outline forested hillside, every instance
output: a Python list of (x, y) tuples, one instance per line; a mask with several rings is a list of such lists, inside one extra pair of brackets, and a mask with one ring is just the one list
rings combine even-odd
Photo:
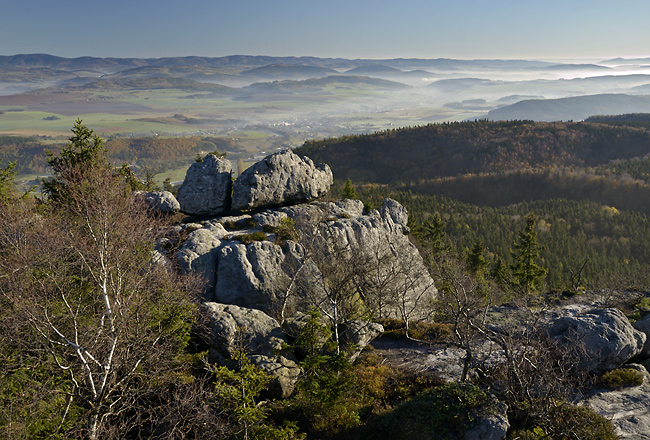
[[(148, 168), (152, 172), (157, 173), (192, 161), (196, 153), (215, 151), (234, 151), (238, 149), (232, 141), (224, 138), (191, 136), (172, 138), (158, 137), (136, 138), (117, 137), (110, 139), (105, 142), (108, 157), (114, 164), (119, 165), (126, 163)], [(16, 162), (15, 171), (19, 174), (49, 174), (51, 170), (47, 162), (46, 152), (58, 153), (64, 145), (60, 143), (47, 142), (35, 137), (0, 136), (0, 158), (7, 162)], [(181, 115), (175, 116), (180, 119)]]
[(493, 122), (485, 121), (444, 124), (306, 143), (299, 151), (316, 160), (330, 163), (336, 179), (351, 179), (364, 202), (376, 206), (383, 197), (393, 197), (409, 209), (413, 228), (434, 218), (441, 218), (446, 234), (461, 253), (468, 253), (479, 241), (485, 246), (487, 259), (493, 264), (500, 260), (512, 265), (511, 249), (527, 215), (533, 212), (538, 220), (537, 227), (543, 248), (540, 257), (548, 273), (546, 278), (549, 290), (561, 290), (574, 288), (580, 272), (582, 285), (591, 288), (644, 288), (650, 285), (650, 260), (648, 236), (650, 229), (650, 160), (644, 156), (650, 153), (650, 132), (638, 122), (644, 118), (637, 116), (631, 118), (637, 126), (626, 126), (619, 117), (615, 124), (595, 123), (539, 123), (528, 121)]
[(391, 130), (368, 135), (350, 136), (319, 141), (307, 142), (297, 151), (318, 161), (329, 163), (338, 179), (350, 178), (356, 181), (388, 183), (404, 182), (474, 173), (494, 173), (531, 168), (543, 168), (563, 166), (595, 166), (617, 159), (629, 159), (650, 153), (650, 132), (643, 128), (582, 123), (541, 123), (530, 121), (511, 121), (505, 122), (478, 121), (427, 125), (420, 127)]

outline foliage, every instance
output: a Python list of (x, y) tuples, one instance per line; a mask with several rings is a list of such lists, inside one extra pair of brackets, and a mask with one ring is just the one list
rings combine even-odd
[(509, 433), (507, 439), (532, 440), (615, 440), (619, 438), (610, 420), (600, 415), (589, 407), (572, 405), (567, 403), (560, 403), (552, 408), (547, 419), (536, 425), (525, 429), (516, 429)]
[(245, 244), (249, 244), (256, 241), (267, 241), (268, 239), (266, 234), (262, 231), (257, 231), (249, 233), (237, 235), (232, 238), (241, 242)]
[(394, 439), (404, 440), (424, 438), (441, 439), (463, 439), (465, 432), (476, 419), (478, 413), (487, 413), (491, 411), (488, 396), (476, 386), (464, 383), (449, 383), (432, 389), (400, 405), (393, 410), (381, 416), (378, 421), (369, 428), (368, 438), (390, 440)]
[(527, 218), (525, 228), (519, 232), (518, 241), (514, 244), (514, 248), (511, 252), (513, 257), (512, 273), (519, 286), (523, 289), (526, 294), (532, 293), (538, 290), (539, 284), (546, 275), (547, 270), (539, 266), (537, 262), (540, 252), (544, 248), (537, 243), (536, 221), (534, 214), (529, 214)]
[(355, 188), (350, 179), (348, 178), (345, 182), (342, 193), (343, 198), (350, 199), (358, 199), (358, 196)]
[(14, 196), (14, 179), (16, 174), (15, 167), (17, 162), (9, 162), (4, 168), (0, 169), (0, 202), (6, 202)]
[(599, 384), (607, 388), (615, 389), (620, 388), (638, 386), (643, 384), (644, 374), (637, 370), (630, 368), (621, 368), (609, 371), (603, 374), (598, 380)]
[(265, 390), (270, 379), (269, 374), (252, 364), (243, 350), (239, 350), (230, 358), (236, 365), (232, 369), (224, 366), (218, 367), (209, 366), (209, 370), (214, 374), (214, 384), (217, 397), (223, 401), (229, 410), (235, 424), (240, 427), (238, 435), (242, 438), (248, 439), (256, 426), (259, 426), (266, 416), (267, 410), (262, 406), (258, 405), (260, 394)]
[(139, 400), (144, 390), (155, 384), (175, 382), (185, 375), (186, 363), (184, 351), (189, 341), (196, 307), (190, 300), (191, 284), (189, 279), (177, 277), (161, 266), (152, 264), (151, 255), (159, 228), (143, 203), (132, 196), (124, 179), (113, 171), (103, 154), (102, 141), (77, 120), (69, 144), (60, 156), (50, 156), (49, 160), (56, 172), (53, 179), (45, 184), (49, 209), (38, 215), (31, 204), (24, 202), (0, 211), (0, 291), (3, 301), (3, 313), (22, 323), (23, 338), (13, 340), (23, 352), (14, 368), (24, 368), (36, 362), (56, 371), (51, 382), (31, 382), (27, 386), (46, 387), (48, 396), (66, 401), (52, 406), (51, 420), (59, 420), (51, 435), (86, 436), (90, 438), (108, 437), (113, 430), (133, 428), (133, 410), (144, 404)]

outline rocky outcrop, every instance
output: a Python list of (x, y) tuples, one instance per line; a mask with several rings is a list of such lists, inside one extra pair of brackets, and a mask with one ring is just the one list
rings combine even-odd
[(224, 365), (237, 350), (245, 350), (250, 360), (256, 365), (266, 371), (274, 378), (268, 392), (274, 397), (287, 397), (292, 393), (297, 379), (300, 373), (300, 369), (292, 355), (286, 351), (285, 347), (288, 342), (286, 336), (276, 321), (261, 311), (211, 302), (207, 302), (202, 305), (209, 319), (209, 361)]
[(232, 184), (231, 173), (232, 167), (230, 162), (224, 158), (213, 154), (208, 154), (202, 161), (192, 164), (187, 171), (184, 181), (177, 194), (177, 199), (180, 204), (181, 211), (189, 215), (206, 217), (220, 215), (228, 211), (230, 207)]
[(201, 225), (196, 225), (201, 227), (189, 233), (186, 240), (176, 254), (176, 260), (181, 271), (186, 274), (194, 273), (206, 280), (203, 294), (204, 301), (214, 301), (214, 289), (216, 282), (217, 254), (222, 241), (220, 240), (228, 233), (222, 225), (218, 224), (209, 224), (206, 228)]
[[(436, 295), (437, 291), (418, 251), (405, 234), (407, 218), (401, 205), (389, 199), (379, 211), (373, 211), (368, 215), (362, 215), (362, 204), (357, 201), (346, 201), (300, 205), (260, 212), (251, 218), (256, 223), (252, 230), (260, 232), (259, 222), (263, 221), (269, 231), (285, 217), (294, 222), (301, 235), (301, 242), (290, 240), (282, 242), (260, 241), (244, 244), (236, 240), (224, 241), (214, 252), (216, 259), (216, 285), (214, 299), (219, 302), (260, 309), (274, 316), (285, 316), (297, 309), (307, 310), (331, 294), (324, 289), (324, 279), (342, 278), (353, 279), (365, 292), (365, 307), (369, 308), (380, 318), (407, 316), (411, 319), (423, 318), (426, 313), (424, 305)], [(250, 231), (230, 234), (234, 238)], [(275, 239), (273, 232), (269, 232), (268, 239)]]
[(565, 308), (547, 317), (550, 323), (548, 330), (549, 335), (561, 343), (574, 347), (578, 344), (582, 349), (582, 354), (579, 364), (579, 368), (595, 373), (601, 373), (616, 368), (641, 352), (646, 341), (646, 335), (634, 329), (623, 313), (617, 309), (591, 309), (578, 307), (580, 308)]
[(365, 321), (353, 320), (344, 322), (341, 326), (341, 338), (345, 345), (349, 347), (350, 361), (354, 362), (361, 353), (364, 348), (373, 340), (379, 336), (385, 331), (381, 324)]
[(628, 365), (627, 367), (633, 367), (644, 373), (645, 377), (642, 385), (611, 390), (607, 389), (596, 390), (592, 395), (578, 404), (588, 406), (598, 413), (611, 421), (615, 428), (619, 439), (635, 440), (650, 439), (650, 386), (646, 369), (639, 365)]
[(232, 209), (236, 211), (242, 211), (282, 205), (308, 202), (317, 199), (327, 193), (333, 182), (333, 177), (329, 166), (322, 164), (316, 165), (308, 158), (302, 158), (287, 149), (269, 156), (245, 170), (236, 180), (233, 187)]
[(635, 329), (642, 332), (646, 335), (646, 341), (642, 350), (640, 356), (644, 358), (650, 358), (650, 315), (648, 315), (641, 319), (640, 319), (632, 324)]
[(147, 192), (143, 191), (139, 191), (134, 194), (138, 197), (142, 197), (145, 202), (153, 211), (165, 214), (174, 214), (180, 212), (180, 204), (171, 192), (167, 191), (153, 191)]

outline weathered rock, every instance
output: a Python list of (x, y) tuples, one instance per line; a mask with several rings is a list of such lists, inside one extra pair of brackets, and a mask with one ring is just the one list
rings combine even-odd
[(354, 362), (364, 349), (371, 341), (379, 336), (385, 331), (381, 324), (365, 321), (353, 320), (351, 321), (347, 321), (341, 325), (341, 338), (344, 344), (351, 344), (353, 347), (350, 353), (350, 361)]
[(174, 214), (180, 212), (180, 204), (171, 192), (167, 191), (149, 191), (151, 192), (138, 191), (135, 196), (141, 196), (147, 205), (154, 211), (165, 214)]
[(505, 438), (510, 425), (507, 416), (507, 405), (490, 394), (491, 402), (486, 408), (483, 408), (481, 412), (472, 415), (475, 421), (471, 427), (464, 433), (464, 440), (501, 440)]
[[(304, 294), (304, 286), (314, 284), (311, 280), (315, 276), (313, 264), (306, 260), (304, 249), (295, 242), (289, 241), (280, 246), (269, 241), (251, 243), (247, 245), (231, 242), (221, 247), (217, 252), (217, 276), (215, 293), (216, 301), (263, 310), (270, 315), (279, 317), (292, 312), (301, 305), (308, 309), (308, 300)], [(312, 298), (317, 290), (315, 286), (310, 294)]]
[(642, 385), (612, 390), (601, 389), (578, 404), (588, 406), (612, 422), (620, 439), (638, 440), (645, 439), (650, 439), (650, 385), (647, 378), (647, 372), (643, 366), (631, 364), (625, 367), (632, 367), (644, 372), (646, 376)]
[(596, 373), (601, 373), (616, 368), (642, 351), (647, 335), (634, 329), (622, 312), (617, 309), (596, 309), (570, 308), (555, 312), (557, 319), (551, 318), (551, 323), (548, 329), (549, 335), (557, 340), (562, 344), (569, 344), (573, 346), (580, 343), (583, 348), (583, 354), (579, 363), (580, 368)]
[(269, 156), (245, 170), (236, 180), (233, 187), (232, 210), (240, 211), (307, 202), (314, 200), (326, 194), (333, 182), (333, 177), (329, 166), (322, 164), (316, 165), (308, 158), (301, 158), (293, 152), (286, 150)]
[[(393, 208), (383, 208), (384, 217), (376, 210), (373, 215), (352, 215), (347, 213), (359, 214), (363, 206), (353, 201), (343, 204), (321, 203), (283, 208), (278, 211), (290, 217), (302, 232), (302, 244), (287, 240), (282, 245), (270, 242), (255, 242), (247, 245), (231, 242), (224, 244), (217, 252), (216, 301), (259, 309), (273, 316), (288, 316), (296, 309), (307, 310), (327, 297), (322, 279), (335, 277), (353, 279), (366, 291), (366, 306), (370, 307), (378, 318), (401, 317), (405, 313), (412, 319), (425, 318), (427, 313), (425, 304), (436, 295), (437, 291), (417, 249), (404, 234), (403, 223), (395, 223), (390, 211), (401, 212), (398, 202), (389, 202)], [(267, 219), (273, 217), (266, 211), (253, 219)], [(395, 216), (399, 221), (404, 222), (404, 218)]]
[(230, 208), (232, 183), (231, 176), (231, 163), (224, 158), (209, 153), (202, 161), (192, 164), (187, 171), (185, 179), (177, 194), (177, 199), (183, 212), (190, 215), (201, 216), (214, 216), (227, 212)]
[(266, 210), (253, 215), (253, 219), (256, 223), (256, 227), (260, 229), (269, 228), (278, 228), (283, 220), (288, 218), (287, 214), (283, 212), (275, 210)]
[(207, 302), (202, 305), (209, 317), (210, 336), (208, 342), (210, 347), (209, 354), (209, 361), (224, 364), (236, 352), (243, 349), (253, 363), (268, 372), (274, 378), (269, 391), (276, 397), (288, 397), (293, 391), (300, 369), (290, 353), (286, 352), (284, 346), (288, 343), (288, 339), (276, 321), (261, 311), (211, 302)]
[(203, 300), (210, 301), (214, 300), (214, 289), (216, 282), (217, 256), (218, 250), (222, 243), (221, 240), (228, 232), (219, 224), (211, 224), (210, 227), (197, 229), (190, 232), (187, 239), (179, 250), (175, 256), (181, 271), (186, 274), (194, 273), (202, 277), (207, 281), (203, 293)]
[(648, 315), (643, 318), (637, 321), (632, 324), (635, 329), (642, 332), (646, 335), (646, 341), (644, 345), (643, 349), (639, 355), (643, 358), (650, 358), (650, 315)]

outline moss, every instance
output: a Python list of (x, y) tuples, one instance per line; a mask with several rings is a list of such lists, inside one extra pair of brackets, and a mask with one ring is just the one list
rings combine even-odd
[(245, 244), (249, 244), (255, 241), (267, 241), (267, 235), (262, 231), (257, 231), (248, 234), (244, 234), (233, 237), (233, 239), (241, 242)]
[(607, 388), (615, 389), (620, 388), (638, 386), (642, 384), (644, 376), (642, 372), (631, 368), (622, 368), (610, 371), (602, 375), (599, 379), (599, 384)]

